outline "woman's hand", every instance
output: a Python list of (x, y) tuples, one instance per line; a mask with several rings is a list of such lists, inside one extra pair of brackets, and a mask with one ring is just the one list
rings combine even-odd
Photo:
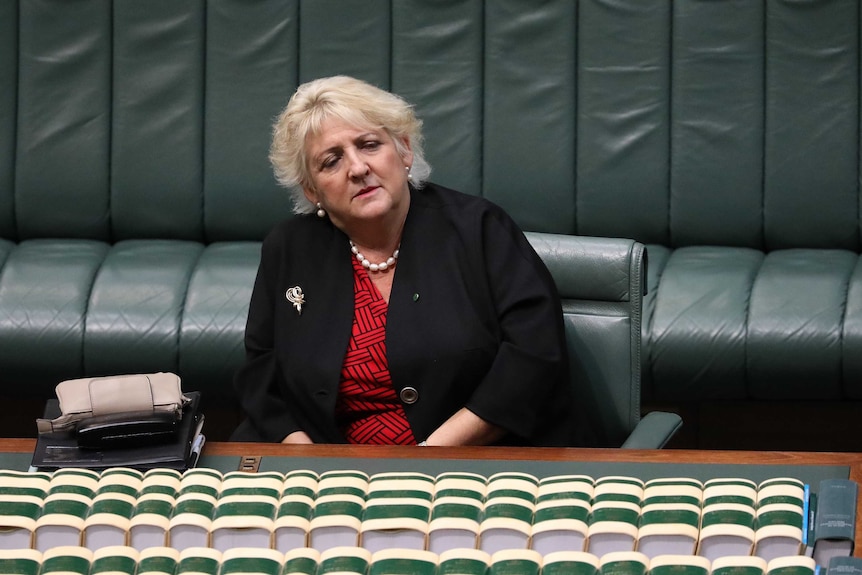
[(313, 442), (309, 436), (305, 432), (300, 430), (292, 433), (286, 436), (281, 442), (283, 444), (312, 444)]
[(426, 439), (426, 445), (431, 446), (486, 445), (492, 443), (505, 435), (505, 430), (484, 420), (466, 408), (462, 408), (439, 427)]

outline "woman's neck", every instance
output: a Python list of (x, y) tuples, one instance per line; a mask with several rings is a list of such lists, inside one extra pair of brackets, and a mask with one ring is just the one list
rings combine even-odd
[(362, 222), (347, 229), (343, 230), (352, 242), (372, 259), (371, 254), (383, 256), (383, 261), (392, 254), (399, 246), (409, 207), (408, 201), (404, 208), (397, 211), (392, 211), (379, 219), (366, 222)]

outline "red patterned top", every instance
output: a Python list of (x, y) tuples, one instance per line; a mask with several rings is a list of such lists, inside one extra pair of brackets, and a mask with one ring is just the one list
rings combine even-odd
[(388, 305), (370, 279), (367, 272), (355, 258), (352, 258), (354, 273), (355, 311), (352, 332), (342, 370), (336, 410), (336, 418), (348, 442), (366, 444), (417, 444), (400, 400), (393, 387), (389, 370), (385, 343), (386, 321)]

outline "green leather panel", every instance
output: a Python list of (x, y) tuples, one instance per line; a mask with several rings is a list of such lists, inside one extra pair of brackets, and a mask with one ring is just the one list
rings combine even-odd
[(710, 0), (674, 2), (671, 102), (673, 109), (671, 120), (670, 222), (672, 226), (671, 241), (674, 246), (698, 244), (761, 247), (763, 235), (762, 183), (763, 179), (763, 143), (764, 3), (745, 0), (716, 1)]
[(15, 245), (13, 242), (0, 238), (0, 273), (1, 273), (6, 260), (15, 247)]
[(635, 428), (621, 446), (625, 449), (659, 449), (664, 447), (668, 442), (683, 425), (683, 420), (677, 413), (652, 411), (643, 416)]
[(291, 93), (295, 90), (298, 71), (297, 39), (298, 35), (298, 1), (264, 0), (255, 2), (252, 10), (247, 1), (226, 0), (207, 4), (206, 36), (207, 50), (205, 65), (206, 75), (204, 170), (204, 220), (206, 241), (261, 240), (276, 223), (289, 215), (292, 205), (285, 190), (276, 184), (268, 158), (272, 122), (286, 104)]
[(20, 3), (18, 83), (19, 87), (16, 164), (15, 208), (19, 238), (70, 237), (108, 240), (109, 151), (111, 128), (110, 100), (111, 40), (110, 2), (106, 0), (82, 0), (74, 3), (63, 0), (35, 0)]
[[(761, 247), (765, 219), (769, 246), (820, 245), (854, 248), (859, 242), (857, 182), (858, 142), (858, 7), (852, 4), (774, 2), (764, 15), (762, 4), (734, 1), (648, 2), (555, 2), (522, 14), (517, 3), (466, 0), (437, 5), (420, 2), (258, 2), (253, 10), (238, 0), (141, 3), (125, 1), (85, 0), (77, 4), (48, 0), (20, 4), (6, 0), (4, 25), (21, 22), (5, 39), (2, 69), (21, 81), (20, 90), (4, 92), (18, 117), (17, 165), (0, 170), (0, 176), (18, 177), (14, 195), (0, 194), (0, 226), (13, 227), (11, 198), (17, 194), (23, 236), (61, 233), (106, 239), (109, 185), (115, 237), (166, 236), (209, 240), (258, 239), (277, 217), (263, 207), (281, 199), (259, 151), (266, 148), (268, 121), (298, 80), (333, 73), (353, 73), (398, 90), (414, 100), (429, 129), (429, 156), (437, 167), (436, 179), (472, 193), (485, 193), (512, 211), (525, 228), (628, 237), (677, 245), (712, 243)], [(45, 198), (63, 202), (65, 218), (40, 208)], [(56, 157), (65, 162), (60, 171), (43, 169)], [(184, 206), (165, 215), (165, 198)], [(540, 203), (525, 185), (543, 189)], [(759, 185), (765, 163), (766, 196)]]
[(558, 291), (562, 299), (579, 299), (612, 302), (629, 302), (630, 295), (634, 241), (612, 238), (594, 238), (554, 234), (543, 234), (532, 232), (526, 232), (528, 239), (553, 276)]
[(859, 127), (859, 2), (802, 2), (785, 0), (767, 3), (765, 172), (764, 199), (766, 244), (769, 249), (793, 247), (859, 249), (858, 147)]
[[(588, 434), (580, 440), (582, 445), (620, 446), (639, 427), (641, 399), (643, 297), (648, 266), (646, 249), (642, 244), (629, 240), (529, 234), (529, 238), (553, 274), (562, 298), (572, 376), (572, 381), (576, 383), (580, 417), (587, 422)], [(635, 445), (659, 448), (675, 432), (676, 426), (655, 426), (656, 432), (643, 431)]]
[[(669, 105), (670, 3), (664, 0), (593, 0), (579, 3), (578, 20), (577, 137), (577, 234), (634, 238), (641, 242), (669, 245), (668, 191), (669, 187)], [(541, 178), (541, 187), (545, 187), (546, 179)]]
[(752, 290), (749, 316), (747, 350), (748, 389), (750, 398), (836, 399), (841, 397), (841, 372), (842, 350), (840, 325), (843, 320), (847, 286), (859, 258), (856, 254), (838, 250), (798, 250), (775, 251), (766, 256)]
[(15, 384), (4, 386), (3, 393), (10, 396), (49, 397), (54, 394), (53, 387), (62, 380), (83, 374), (82, 352), (89, 294), (98, 270), (108, 251), (107, 244), (89, 240), (29, 240), (21, 243), (13, 250), (0, 270), (0, 363), (3, 367), (3, 381)]
[(18, 33), (18, 13), (17, 0), (0, 0), (0, 86), (7, 87), (0, 91), (0, 237), (15, 238), (16, 234), (14, 215), (15, 148), (17, 95)]
[(753, 283), (763, 261), (762, 252), (745, 248), (722, 248), (705, 246), (676, 249), (664, 269), (656, 297), (655, 309), (651, 324), (650, 359), (653, 380), (662, 382), (661, 388), (655, 390), (655, 399), (680, 401), (704, 399), (732, 399), (746, 396), (746, 338), (749, 301)]
[(115, 244), (107, 256), (94, 284), (90, 298), (84, 341), (83, 359), (86, 372), (92, 374), (140, 373), (160, 371), (178, 371), (178, 344), (183, 307), (190, 278), (203, 247), (198, 243), (178, 241), (130, 240)]
[[(568, 0), (551, 0), (524, 10), (521, 0), (499, 0), (485, 4), (486, 31), (485, 82), (484, 102), (483, 195), (517, 216), (518, 223), (526, 229), (543, 232), (573, 233), (575, 220), (574, 183), (575, 133), (575, 74), (576, 4)], [(542, 181), (540, 196), (536, 195), (536, 182)], [(523, 192), (510, 193), (514, 188)]]
[(528, 233), (527, 237), (552, 274), (562, 301), (570, 364), (571, 380), (576, 389), (577, 403), (574, 416), (584, 423), (579, 445), (620, 446), (637, 424), (640, 417), (640, 374), (641, 310), (644, 279), (646, 275), (643, 245), (631, 240), (592, 238), (553, 234)]
[(595, 311), (590, 303), (566, 302), (564, 306), (564, 317), (569, 355), (571, 378), (577, 384), (575, 417), (587, 424), (582, 426), (590, 436), (579, 438), (579, 445), (614, 447), (621, 445), (640, 418), (639, 380), (633, 381), (631, 366), (632, 358), (631, 332), (632, 328), (627, 306), (616, 305), (617, 316), (612, 315), (609, 308), (605, 306)]
[(669, 247), (653, 244), (648, 244), (646, 250), (648, 254), (649, 265), (647, 267), (647, 277), (646, 298), (657, 293), (659, 283), (667, 263), (673, 252)]
[(481, 191), (482, 164), (477, 159), (481, 157), (483, 96), (483, 0), (462, 0), (430, 3), (425, 0), (400, 0), (392, 3), (393, 37), (393, 52), (399, 56), (392, 61), (392, 89), (414, 104), (418, 115), (424, 121), (423, 132), (426, 142), (426, 158), (433, 168), (432, 180), (466, 193), (479, 195)]
[(342, 74), (354, 76), (385, 89), (390, 88), (391, 28), (390, 0), (315, 0), (301, 2), (299, 19), (301, 26), (299, 37), (299, 81), (304, 82), (321, 77)]
[(148, 238), (203, 239), (202, 165), (204, 82), (204, 0), (147, 0), (114, 0), (113, 5), (113, 99), (111, 185), (112, 230), (115, 239)]
[(225, 401), (234, 396), (231, 383), (234, 370), (241, 364), (244, 358), (243, 340), (249, 303), (259, 261), (260, 244), (251, 242), (213, 244), (204, 249), (192, 273), (184, 305), (179, 337), (179, 369), (183, 376), (185, 388), (201, 391), (206, 398)]
[(672, 252), (668, 247), (653, 244), (646, 246), (646, 253), (648, 261), (646, 279), (646, 293), (643, 298), (642, 321), (642, 346), (643, 350), (642, 359), (643, 368), (642, 375), (642, 399), (652, 399), (655, 395), (653, 388), (652, 373), (650, 367), (648, 354), (652, 346), (652, 325), (655, 311), (656, 299), (660, 279)]
[(843, 386), (843, 392), (849, 398), (857, 400), (862, 399), (862, 347), (862, 258), (856, 260), (856, 264), (849, 283), (843, 323), (843, 331), (841, 339), (842, 348)]

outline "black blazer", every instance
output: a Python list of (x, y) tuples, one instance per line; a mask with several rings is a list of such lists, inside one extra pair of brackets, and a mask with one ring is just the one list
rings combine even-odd
[[(502, 209), (483, 199), (428, 184), (421, 191), (411, 189), (411, 203), (404, 229), (388, 310), (386, 344), (390, 370), (397, 393), (409, 386), (419, 392), (417, 401), (404, 407), (415, 437), (421, 441), (464, 405), (484, 419), (509, 431), (505, 444), (568, 445), (572, 439), (572, 402), (560, 303), (550, 274), (514, 222)], [(261, 261), (251, 301), (246, 333), (247, 363), (236, 373), (235, 388), (248, 418), (232, 437), (236, 440), (278, 442), (290, 433), (302, 429), (317, 443), (345, 442), (334, 418), (341, 369), (351, 331), (354, 302), (350, 248), (347, 237), (326, 218), (297, 216), (276, 226), (263, 243)], [(306, 299), (300, 314), (286, 297), (286, 290), (299, 285)]]

